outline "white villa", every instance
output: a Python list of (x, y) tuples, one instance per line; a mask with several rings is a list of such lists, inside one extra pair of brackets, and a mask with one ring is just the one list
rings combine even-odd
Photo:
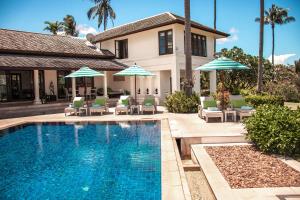
[[(59, 36), (10, 30), (0, 29), (0, 102), (32, 101), (36, 104), (40, 104), (43, 97), (52, 100), (64, 99), (76, 95), (83, 85), (83, 79), (67, 79), (63, 77), (84, 65), (86, 65), (96, 70), (104, 71), (105, 77), (90, 78), (87, 82), (88, 86), (92, 88), (93, 95), (112, 95), (129, 91), (132, 95), (134, 91), (134, 78), (113, 76), (113, 74), (135, 63), (152, 72), (157, 76), (138, 78), (137, 85), (139, 98), (146, 94), (152, 94), (162, 101), (167, 94), (180, 89), (180, 81), (184, 74), (185, 63), (184, 54), (184, 18), (171, 13), (167, 12), (107, 30), (97, 35), (87, 34), (88, 41), (65, 36)], [(214, 48), (214, 39), (228, 37), (228, 34), (202, 25), (196, 22), (192, 22), (192, 64), (193, 68), (213, 60)], [(200, 92), (200, 72), (194, 72), (194, 91)], [(216, 72), (210, 72), (210, 91), (216, 91)]]
[[(105, 31), (95, 36), (89, 35), (87, 38), (99, 48), (108, 50), (116, 55), (116, 60), (129, 66), (135, 63), (156, 75), (152, 77), (140, 77), (138, 83), (141, 97), (145, 94), (154, 94), (160, 99), (164, 99), (166, 95), (181, 88), (180, 81), (185, 75), (184, 40), (184, 18), (174, 14), (166, 12), (117, 27)], [(230, 35), (210, 28), (193, 21), (192, 24), (192, 65), (193, 69), (214, 59), (214, 39), (224, 38)], [(109, 86), (114, 90), (122, 88), (132, 92), (134, 87), (133, 78), (115, 79), (112, 72), (108, 73)], [(200, 71), (194, 71), (194, 91), (200, 92)], [(215, 93), (216, 87), (216, 72), (210, 72), (210, 91)]]

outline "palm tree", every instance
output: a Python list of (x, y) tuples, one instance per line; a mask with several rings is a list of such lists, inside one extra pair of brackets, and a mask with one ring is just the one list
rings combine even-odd
[(104, 30), (104, 32), (107, 28), (107, 26), (108, 20), (109, 18), (114, 26), (114, 21), (116, 17), (116, 15), (113, 9), (110, 4), (110, 0), (91, 0), (95, 5), (88, 10), (87, 15), (89, 19), (96, 19), (94, 18), (98, 17), (98, 27), (99, 29), (101, 25), (103, 22)]
[(63, 20), (65, 22), (63, 22), (65, 34), (68, 35), (77, 37), (79, 34), (79, 33), (76, 29), (76, 22), (73, 16), (71, 15), (66, 15)]
[[(274, 66), (274, 58), (275, 40), (275, 32), (274, 32), (276, 24), (281, 25), (289, 23), (295, 21), (295, 18), (291, 16), (288, 16), (288, 10), (284, 8), (281, 8), (273, 4), (272, 3), (272, 7), (265, 11), (264, 22), (266, 24), (270, 24), (272, 29), (272, 63)], [(257, 23), (259, 21), (261, 20), (258, 18), (256, 18)]]
[(184, 0), (185, 19), (185, 66), (186, 64), (185, 70), (186, 78), (185, 89), (185, 93), (189, 96), (193, 95), (192, 94), (192, 89), (193, 85), (192, 78), (192, 71), (191, 46), (191, 29), (190, 10), (190, 0)]
[(264, 31), (264, 0), (260, 0), (260, 25), (259, 42), (259, 51), (258, 68), (258, 73), (257, 88), (257, 92), (261, 94), (263, 82), (263, 49)]
[(58, 30), (59, 31), (62, 31), (63, 29), (63, 23), (58, 21), (53, 22), (47, 21), (45, 21), (44, 24), (48, 25), (43, 29), (46, 30), (50, 32), (55, 35), (57, 35)]
[[(214, 0), (214, 30), (216, 30), (216, 10), (217, 12), (216, 8), (217, 10), (216, 5), (216, 0)], [(216, 39), (214, 39), (214, 53), (216, 53)]]

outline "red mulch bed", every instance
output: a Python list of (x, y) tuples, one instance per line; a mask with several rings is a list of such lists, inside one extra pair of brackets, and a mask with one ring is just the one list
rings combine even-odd
[(221, 146), (205, 147), (207, 152), (215, 163), (224, 177), (232, 188), (253, 188), (276, 187), (300, 187), (300, 172), (294, 169), (275, 157), (276, 156), (268, 155), (264, 154), (257, 150), (252, 146), (244, 145), (246, 146)]

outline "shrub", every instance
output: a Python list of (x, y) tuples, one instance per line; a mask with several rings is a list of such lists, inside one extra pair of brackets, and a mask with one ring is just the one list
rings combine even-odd
[(300, 153), (300, 109), (293, 111), (286, 107), (274, 105), (264, 105), (259, 107), (254, 115), (245, 120), (246, 129), (248, 133), (247, 133), (246, 137), (252, 141), (261, 151), (266, 152), (273, 153), (277, 153), (285, 155), (294, 155)]
[(267, 104), (276, 105), (282, 105), (284, 104), (284, 100), (283, 97), (279, 96), (269, 95), (249, 95), (245, 97), (246, 102), (250, 104), (255, 108), (261, 105)]
[(298, 90), (296, 85), (290, 84), (276, 84), (272, 82), (271, 82), (266, 85), (268, 89), (270, 94), (278, 96), (282, 96), (285, 102), (299, 102), (300, 100), (300, 94)]
[(172, 94), (167, 96), (165, 102), (165, 106), (166, 106), (168, 111), (170, 112), (177, 113), (193, 113), (197, 112), (198, 108), (199, 100), (199, 96), (195, 93), (191, 94), (193, 95), (189, 97), (182, 91), (176, 91), (176, 92)]

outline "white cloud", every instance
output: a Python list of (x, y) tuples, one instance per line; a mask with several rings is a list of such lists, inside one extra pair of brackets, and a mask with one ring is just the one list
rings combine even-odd
[(217, 39), (217, 43), (220, 44), (221, 44), (237, 41), (239, 39), (238, 34), (239, 33), (238, 29), (234, 28), (236, 27), (231, 27), (233, 28), (229, 28), (231, 29), (229, 30), (230, 36), (226, 38)]
[[(274, 64), (286, 64), (286, 61), (290, 58), (294, 56), (296, 56), (296, 54), (292, 53), (294, 54), (286, 54), (278, 55), (274, 55)], [(269, 61), (272, 62), (272, 56), (271, 54), (268, 58)]]
[(80, 24), (76, 27), (79, 32), (79, 35), (84, 36), (88, 34), (89, 33), (96, 34), (97, 32), (98, 31), (94, 28), (86, 24)]

